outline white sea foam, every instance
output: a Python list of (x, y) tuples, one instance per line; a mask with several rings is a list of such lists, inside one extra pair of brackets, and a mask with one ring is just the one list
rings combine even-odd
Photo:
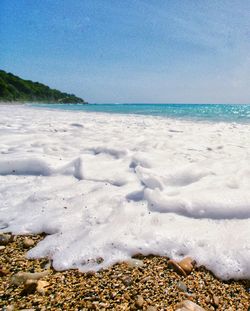
[[(81, 270), (98, 269), (129, 258), (136, 253), (165, 255), (177, 259), (187, 255), (194, 257), (199, 265), (204, 265), (221, 278), (250, 278), (250, 152), (249, 125), (181, 121), (147, 116), (133, 116), (44, 110), (20, 106), (0, 106), (0, 224), (1, 230), (20, 234), (45, 232), (50, 234), (28, 253), (30, 257), (48, 256), (52, 258), (54, 267), (59, 270), (77, 267)], [(105, 260), (100, 264), (95, 261), (100, 257)]]

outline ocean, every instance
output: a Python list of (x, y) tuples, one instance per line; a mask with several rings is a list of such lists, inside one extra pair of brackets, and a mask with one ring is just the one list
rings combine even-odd
[(187, 120), (197, 120), (195, 121), (203, 120), (217, 122), (231, 122), (250, 123), (250, 105), (234, 104), (162, 104), (140, 104), (136, 103), (134, 104), (63, 104), (36, 104), (36, 106), (55, 109), (77, 111), (110, 113), (123, 114), (129, 114), (144, 115), (157, 116), (182, 119)]

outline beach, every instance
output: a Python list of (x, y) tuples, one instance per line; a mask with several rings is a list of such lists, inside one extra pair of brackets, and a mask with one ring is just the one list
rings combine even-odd
[[(150, 256), (137, 256), (137, 261), (141, 264), (132, 266), (132, 262), (121, 263), (95, 273), (94, 272), (82, 273), (77, 270), (56, 271), (50, 267), (50, 262), (49, 258), (30, 260), (26, 259), (26, 252), (32, 247), (27, 247), (25, 240), (33, 240), (35, 245), (44, 238), (44, 235), (16, 236), (13, 241), (6, 246), (5, 250), (0, 253), (1, 264), (5, 273), (1, 270), (0, 294), (1, 298), (0, 303), (1, 310), (112, 310), (120, 310), (175, 311), (180, 303), (188, 300), (196, 304), (205, 310), (237, 310), (248, 311), (250, 298), (249, 287), (249, 281), (220, 281), (210, 272), (203, 267), (197, 267), (186, 277), (180, 275), (168, 267), (166, 257)], [(23, 284), (18, 286), (13, 283), (13, 276), (21, 272), (38, 273), (48, 271), (47, 275), (41, 281), (44, 286), (36, 290), (28, 288)]]
[[(199, 279), (207, 276), (219, 284), (226, 284), (227, 279), (245, 280), (250, 278), (250, 212), (249, 208), (250, 200), (249, 190), (250, 182), (248, 160), (250, 150), (249, 125), (229, 122), (198, 122), (158, 117), (57, 110), (18, 105), (14, 107), (1, 105), (0, 140), (0, 229), (2, 233), (11, 233), (15, 235), (46, 234), (36, 246), (24, 251), (29, 260), (24, 267), (30, 269), (28, 262), (40, 262), (45, 258), (51, 261), (53, 271), (68, 271), (58, 275), (77, 273), (85, 275), (90, 271), (107, 275), (115, 264), (128, 261), (137, 254), (141, 254), (148, 265), (159, 264), (164, 271), (167, 259), (180, 260), (188, 256), (196, 260), (195, 278)], [(249, 297), (249, 287), (238, 280), (240, 291), (235, 297)], [(172, 276), (179, 281), (176, 272), (168, 272)], [(14, 273), (15, 268), (11, 265), (7, 267)], [(5, 250), (9, 257), (11, 246)], [(145, 257), (154, 254), (153, 260)], [(172, 305), (181, 300), (176, 298)]]
[(250, 1), (194, 1), (117, 1), (83, 0), (25, 1), (1, 1), (0, 22), (1, 30), (0, 69), (0, 311), (88, 310), (199, 311), (250, 311), (250, 63)]

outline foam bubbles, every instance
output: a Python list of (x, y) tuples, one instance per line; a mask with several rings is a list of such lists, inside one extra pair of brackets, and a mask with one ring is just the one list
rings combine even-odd
[(165, 255), (177, 259), (187, 256), (193, 257), (200, 265), (204, 265), (221, 278), (250, 278), (250, 214), (249, 125), (238, 124), (234, 127), (229, 123), (199, 123), (154, 117), (114, 115), (78, 112), (50, 111), (18, 106), (0, 106), (0, 112), (4, 117), (0, 125), (0, 230), (17, 234), (47, 232), (48, 236), (29, 252), (30, 257), (50, 257), (53, 261), (53, 266), (58, 270), (77, 268), (83, 271), (99, 269), (129, 258), (136, 253)]

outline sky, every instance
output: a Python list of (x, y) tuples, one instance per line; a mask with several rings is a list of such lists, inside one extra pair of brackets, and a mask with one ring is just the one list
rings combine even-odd
[(244, 0), (91, 0), (0, 0), (0, 68), (24, 78), (45, 83), (51, 87), (77, 95), (92, 103), (229, 103), (250, 103), (250, 0)]

